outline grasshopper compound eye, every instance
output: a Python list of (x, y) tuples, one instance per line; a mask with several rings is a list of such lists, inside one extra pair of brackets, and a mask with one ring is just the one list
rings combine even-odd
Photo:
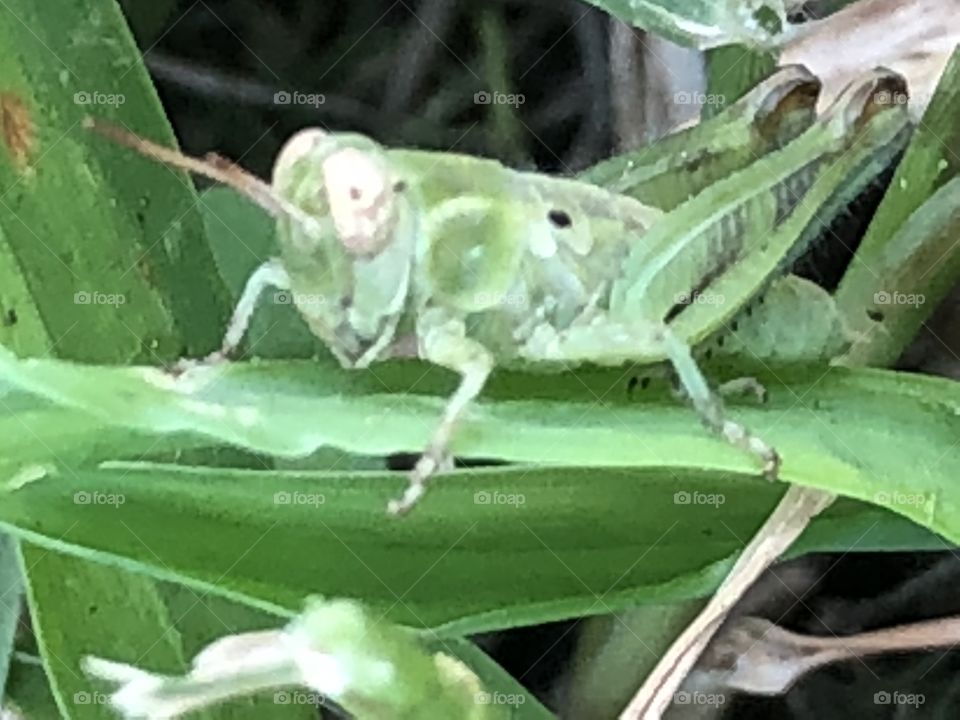
[(395, 205), (396, 190), (383, 164), (370, 154), (355, 148), (345, 148), (334, 153), (324, 160), (322, 168), (325, 189), (329, 205), (330, 213), (340, 241), (347, 252), (354, 256), (376, 256), (389, 244), (396, 212)]

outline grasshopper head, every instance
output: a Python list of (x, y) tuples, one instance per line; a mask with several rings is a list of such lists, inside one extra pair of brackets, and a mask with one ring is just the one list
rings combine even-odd
[(406, 303), (414, 257), (415, 217), (405, 186), (394, 174), (383, 150), (370, 139), (354, 135), (333, 135), (317, 130), (304, 130), (288, 140), (275, 165), (272, 187), (220, 156), (210, 155), (202, 160), (144, 139), (110, 123), (87, 117), (83, 126), (157, 161), (227, 184), (279, 219), (278, 238), (283, 264), (293, 284), (294, 302), (315, 335), (322, 339), (345, 367), (364, 367), (376, 358), (391, 344)]
[(393, 172), (383, 150), (371, 140), (357, 135), (335, 135), (311, 128), (294, 135), (283, 148), (273, 170), (273, 189), (287, 202), (303, 213), (304, 217), (280, 216), (278, 237), (283, 263), (292, 280), (293, 300), (314, 333), (324, 341), (345, 367), (364, 367), (379, 356), (392, 341), (407, 300), (414, 257), (414, 218), (406, 187)]

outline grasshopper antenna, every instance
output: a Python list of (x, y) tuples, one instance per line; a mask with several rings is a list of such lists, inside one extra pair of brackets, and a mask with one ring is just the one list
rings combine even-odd
[(319, 227), (317, 221), (292, 204), (279, 197), (270, 185), (229, 160), (215, 154), (210, 154), (204, 159), (192, 157), (175, 150), (150, 141), (114, 124), (88, 116), (83, 121), (83, 126), (112, 141), (129, 148), (144, 156), (169, 166), (184, 170), (210, 179), (230, 187), (246, 197), (273, 216), (279, 218), (285, 217), (311, 230), (318, 231)]

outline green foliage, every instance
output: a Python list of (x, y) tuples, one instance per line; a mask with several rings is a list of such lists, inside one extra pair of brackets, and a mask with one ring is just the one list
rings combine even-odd
[(786, 25), (786, 6), (783, 0), (587, 0), (624, 22), (667, 37), (678, 43), (701, 49), (739, 43), (762, 47), (771, 46)]
[(894, 361), (933, 310), (955, 285), (960, 268), (957, 238), (960, 233), (960, 180), (960, 133), (956, 121), (960, 106), (960, 53), (958, 49), (949, 63), (886, 194), (865, 236), (856, 258), (837, 292), (838, 302), (844, 309), (851, 327), (861, 333), (861, 339), (849, 354), (848, 362), (855, 363), (890, 364)]
[[(511, 716), (533, 720), (550, 714), (464, 636), (468, 634), (704, 597), (718, 585), (743, 543), (775, 505), (784, 488), (758, 480), (750, 460), (705, 433), (664, 386), (634, 389), (625, 370), (584, 370), (548, 377), (500, 372), (456, 438), (457, 455), (511, 464), (450, 472), (410, 518), (388, 521), (383, 508), (406, 481), (396, 473), (369, 471), (387, 454), (420, 451), (454, 381), (448, 373), (413, 362), (391, 363), (370, 373), (341, 371), (287, 305), (269, 304), (257, 312), (246, 348), (255, 361), (194, 373), (179, 384), (156, 366), (182, 355), (199, 356), (217, 346), (232, 302), (250, 270), (275, 251), (272, 222), (225, 190), (197, 195), (185, 178), (84, 131), (83, 116), (92, 113), (170, 145), (174, 139), (115, 1), (7, 2), (0, 24), (4, 144), (0, 150), (0, 522), (0, 592), (17, 597), (24, 579), (40, 659), (12, 652), (20, 606), (6, 603), (0, 616), (0, 678), (12, 656), (6, 696), (36, 717), (108, 718), (101, 687), (81, 674), (80, 659), (89, 653), (179, 675), (202, 647), (224, 634), (280, 626), (312, 595), (355, 598), (389, 621), (412, 629), (427, 647), (461, 657), (491, 691), (524, 697)], [(758, 375), (770, 392), (767, 404), (737, 403), (736, 416), (771, 440), (785, 457), (782, 479), (846, 496), (813, 524), (792, 552), (937, 549), (960, 540), (960, 459), (950, 452), (960, 431), (960, 391), (953, 382), (881, 371), (732, 363), (723, 373)], [(959, 63), (953, 61), (837, 299), (861, 331), (877, 292), (927, 293), (925, 306), (885, 307), (887, 333), (864, 333), (871, 362), (891, 361), (956, 278), (956, 115)], [(616, 16), (689, 44), (768, 46), (778, 23), (744, 24), (742, 2), (595, 1)], [(308, 718), (314, 708), (283, 706), (259, 695), (199, 715), (211, 718)], [(506, 156), (518, 156), (515, 115), (500, 108), (491, 125)], [(489, 42), (488, 75), (508, 82), (496, 69), (504, 48)], [(493, 37), (502, 31), (503, 17), (487, 13), (480, 24)], [(731, 75), (724, 91), (735, 96), (750, 85)], [(753, 74), (770, 59), (756, 53)]]
[[(137, 561), (159, 576), (171, 572), (267, 607), (295, 610), (308, 592), (362, 597), (407, 625), (437, 627), (453, 623), (470, 632), (590, 612), (595, 594), (616, 589), (609, 602), (692, 597), (712, 588), (718, 576), (702, 576), (701, 569), (729, 557), (758, 525), (780, 495), (780, 487), (757, 480), (749, 459), (703, 432), (675, 400), (651, 387), (641, 403), (630, 402), (621, 371), (608, 371), (552, 378), (507, 374), (497, 377), (489, 400), (472, 412), (454, 449), (461, 455), (549, 465), (461, 471), (444, 477), (427, 503), (404, 522), (387, 522), (383, 507), (405, 479), (384, 473), (256, 471), (132, 463), (53, 473), (10, 491), (0, 517), (18, 531), (77, 553), (87, 549)], [(342, 372), (328, 363), (265, 361), (214, 370), (210, 382), (186, 394), (149, 383), (143, 377), (163, 378), (158, 371), (133, 368), (99, 368), (46, 361), (0, 362), (0, 376), (38, 395), (94, 414), (97, 421), (121, 424), (149, 433), (189, 433), (275, 455), (298, 457), (326, 444), (368, 455), (417, 450), (424, 441), (442, 401), (432, 395), (450, 380), (417, 364), (398, 363), (372, 375)], [(900, 451), (906, 443), (921, 457), (938, 457), (937, 449), (955, 437), (960, 391), (949, 381), (873, 371), (824, 370), (818, 367), (760, 375), (771, 394), (765, 407), (736, 407), (750, 425), (765, 428), (802, 398), (804, 409), (768, 432), (785, 456), (784, 479), (883, 505), (957, 541), (960, 520), (952, 478), (958, 469), (949, 455), (918, 475), (915, 458)], [(809, 541), (818, 549), (846, 547), (856, 522), (862, 530), (885, 518), (859, 547), (903, 548), (929, 541), (863, 505), (843, 508), (846, 523), (827, 523)], [(121, 505), (74, 504), (73, 493), (95, 492), (127, 498)], [(225, 578), (219, 574), (239, 547), (255, 545)], [(721, 499), (709, 505), (684, 504), (677, 492)], [(394, 595), (429, 569), (400, 606)], [(498, 570), (476, 588), (474, 578), (495, 560)], [(116, 454), (135, 458), (143, 446), (139, 440)], [(67, 439), (49, 450), (69, 457), (73, 452)], [(631, 568), (631, 559), (653, 544), (646, 561)], [(540, 576), (521, 592), (516, 577)], [(307, 563), (296, 548), (313, 547)], [(147, 550), (124, 527), (135, 527)], [(51, 464), (45, 451), (33, 464)], [(670, 543), (655, 544), (670, 529)]]

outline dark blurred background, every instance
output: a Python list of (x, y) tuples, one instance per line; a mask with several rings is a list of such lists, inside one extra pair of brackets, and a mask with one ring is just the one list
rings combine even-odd
[(300, 127), (314, 126), (365, 133), (385, 143), (490, 155), (517, 165), (563, 171), (582, 167), (607, 153), (611, 144), (607, 18), (600, 11), (575, 0), (371, 0), (367, 1), (253, 0), (126, 0), (125, 8), (181, 142), (192, 153), (215, 149), (265, 174), (283, 140)]

